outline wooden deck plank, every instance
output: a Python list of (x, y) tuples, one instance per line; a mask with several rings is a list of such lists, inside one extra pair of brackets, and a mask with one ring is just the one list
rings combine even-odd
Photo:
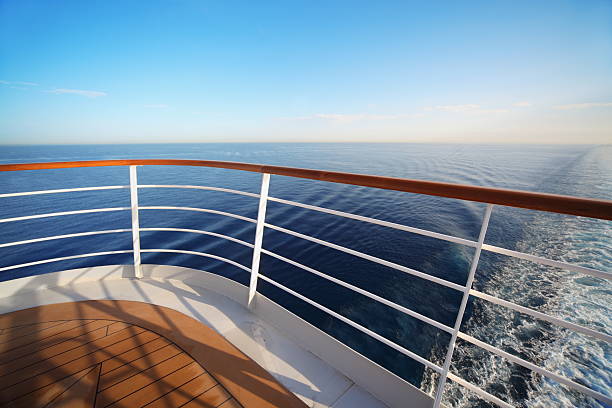
[(242, 406), (233, 398), (232, 398), (219, 405), (219, 408), (242, 408)]
[(149, 408), (158, 408), (179, 407), (188, 402), (196, 396), (201, 394), (219, 383), (207, 373), (203, 373), (203, 374), (174, 389), (163, 397), (151, 402), (144, 407)]
[(3, 402), (7, 406), (13, 408), (35, 408), (44, 407), (69, 388), (78, 381), (83, 376), (93, 369), (95, 367), (90, 367), (60, 380), (21, 396), (15, 399), (11, 398)]
[[(18, 323), (20, 322), (14, 322), (15, 324), (13, 326), (0, 328), (0, 334), (4, 334), (8, 333), (13, 330), (19, 329), (36, 326), (40, 326), (47, 327), (54, 324), (58, 324), (62, 322), (62, 319), (57, 321), (32, 322)], [(70, 319), (68, 320), (72, 320), (74, 319)]]
[(152, 353), (171, 343), (164, 338), (160, 337), (144, 344), (138, 348), (122, 353), (109, 360), (104, 361), (102, 364), (101, 375), (104, 375), (126, 364), (131, 363), (144, 355)]
[(63, 321), (49, 321), (47, 322), (41, 322), (8, 328), (2, 329), (0, 336), (0, 343), (13, 340), (15, 338), (24, 335), (28, 335), (35, 332), (63, 323)]
[(109, 335), (113, 334), (130, 326), (132, 326), (128, 323), (123, 322), (119, 321), (116, 321), (108, 327), (107, 335)]
[[(83, 369), (111, 358), (115, 355), (138, 346), (143, 342), (158, 337), (154, 332), (143, 331), (133, 337), (127, 329), (114, 335), (106, 337), (95, 343), (110, 343), (103, 347), (91, 343), (79, 348), (83, 350), (70, 351), (61, 355), (67, 354), (71, 357), (63, 357), (58, 361), (62, 362), (57, 364), (55, 358), (38, 363), (35, 371), (30, 367), (5, 377), (8, 387), (0, 391), (1, 394), (10, 393), (22, 395), (33, 389), (37, 389)], [(122, 337), (128, 337), (121, 340), (117, 340)], [(74, 356), (74, 359), (69, 359)]]
[[(12, 360), (4, 363), (0, 363), (0, 377), (18, 370), (24, 367), (32, 365), (40, 361), (48, 359), (106, 336), (107, 332), (108, 321), (100, 320), (91, 323), (87, 325), (76, 328), (57, 338), (52, 343), (37, 343), (25, 346), (19, 349)], [(39, 349), (34, 346), (38, 344), (42, 345)]]
[[(198, 321), (172, 309), (140, 302), (101, 300), (47, 305), (0, 315), (0, 328), (19, 326), (22, 335), (39, 323), (50, 322), (44, 329), (14, 339), (5, 343), (5, 348), (20, 353), (21, 363), (6, 361), (3, 366), (5, 375), (0, 377), (0, 405), (19, 401), (26, 408), (37, 408), (39, 400), (53, 408), (79, 406), (91, 408), (109, 406), (135, 408), (146, 404), (149, 408), (189, 407), (304, 408), (304, 404), (263, 369), (216, 332)], [(95, 402), (91, 401), (91, 389), (95, 379)], [(25, 349), (32, 350), (36, 357), (23, 354)], [(87, 339), (92, 341), (79, 344)]]
[[(31, 350), (29, 354), (17, 358), (9, 362), (0, 365), (0, 382), (2, 377), (27, 368), (32, 366), (36, 367), (46, 360), (48, 360), (74, 349), (84, 346), (98, 339), (106, 336), (106, 327), (102, 327), (97, 330), (95, 330), (88, 335), (90, 341), (86, 341), (83, 339), (78, 339), (67, 340), (52, 347), (40, 350)], [(54, 361), (52, 364), (55, 365)]]
[(96, 396), (96, 389), (101, 366), (98, 364), (91, 370), (65, 391), (56, 398), (47, 406), (44, 408), (90, 408), (94, 405)]
[(120, 382), (108, 388), (99, 391), (96, 403), (96, 408), (105, 407), (141, 389), (163, 377), (189, 364), (193, 361), (186, 353), (181, 353), (134, 375), (129, 377), (129, 381)]
[[(130, 363), (124, 365), (108, 373), (101, 376), (98, 389), (103, 390), (115, 384), (123, 381), (135, 375), (167, 360), (183, 352), (174, 345), (168, 344), (168, 345), (152, 353), (144, 355), (141, 354), (140, 358)], [(133, 350), (136, 351), (141, 351), (141, 348)], [(114, 359), (110, 361), (117, 361)]]
[(110, 405), (108, 408), (129, 407), (142, 407), (152, 402), (193, 379), (205, 373), (204, 369), (198, 364), (193, 359), (191, 363), (158, 379), (145, 387), (130, 394), (116, 403)]
[(87, 343), (57, 355), (47, 360), (40, 361), (35, 364), (10, 375), (9, 378), (2, 380), (0, 387), (2, 389), (25, 380), (34, 376), (59, 367), (95, 352), (121, 342), (144, 332), (144, 329), (136, 328), (132, 330), (126, 329), (110, 336), (106, 336), (94, 342)]
[[(65, 340), (67, 338), (73, 338), (113, 323), (112, 321), (98, 319), (86, 321), (79, 320), (71, 321), (76, 323), (81, 322), (83, 323), (73, 328), (46, 336), (43, 336), (43, 331), (37, 333), (39, 338), (20, 346), (12, 348), (9, 353), (5, 353), (7, 356), (12, 357), (21, 353), (26, 352), (26, 353), (33, 349), (39, 350), (53, 345)], [(5, 358), (1, 358), (0, 362), (4, 362)], [(69, 323), (67, 320), (62, 323)], [(14, 340), (13, 344), (18, 345)]]
[(0, 344), (0, 355), (7, 353), (14, 349), (33, 343), (40, 341), (42, 339), (61, 334), (63, 332), (90, 322), (92, 320), (73, 320), (69, 321), (66, 321), (46, 329), (41, 330), (26, 336), (22, 336), (5, 343)]
[(221, 384), (218, 384), (198, 396), (180, 408), (212, 408), (217, 407), (225, 402), (231, 398), (231, 395), (223, 388)]

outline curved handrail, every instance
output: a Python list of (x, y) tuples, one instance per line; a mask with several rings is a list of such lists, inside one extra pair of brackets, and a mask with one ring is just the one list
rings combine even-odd
[(28, 216), (24, 216), (8, 218), (0, 219), (0, 223), (19, 221), (52, 217), (69, 215), (84, 214), (94, 213), (101, 212), (109, 212), (130, 210), (130, 207), (110, 207), (108, 208), (99, 208), (80, 210), (65, 211), (63, 212), (49, 213), (37, 214)]
[(393, 190), (508, 206), (543, 211), (588, 217), (608, 220), (612, 220), (612, 200), (606, 200), (504, 189), (399, 178), (297, 168), (223, 161), (160, 159), (135, 159), (133, 160), (110, 160), (9, 164), (0, 165), (0, 171), (9, 171), (113, 166), (155, 165), (195, 166), (221, 168), (279, 175), (338, 183)]
[(173, 210), (188, 211), (209, 213), (219, 215), (221, 215), (238, 219), (253, 223), (257, 223), (257, 220), (251, 218), (228, 212), (210, 209), (191, 207), (165, 206), (139, 206), (137, 210)]
[(0, 268), (0, 273), (8, 270), (21, 268), (29, 266), (33, 266), (42, 264), (74, 259), (91, 257), (96, 256), (111, 255), (133, 253), (133, 250), (118, 250), (114, 251), (109, 251), (90, 253), (81, 254), (62, 257), (52, 258), (15, 265)]
[(174, 249), (165, 249), (161, 248), (157, 249), (150, 249), (141, 249), (141, 252), (148, 253), (175, 253), (182, 254), (195, 255), (214, 259), (228, 263), (237, 267), (247, 272), (251, 272), (251, 269), (235, 261), (231, 260), (227, 258), (212, 254), (197, 251)]

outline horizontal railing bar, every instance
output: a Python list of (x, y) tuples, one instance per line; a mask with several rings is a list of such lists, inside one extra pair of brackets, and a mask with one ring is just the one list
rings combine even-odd
[(113, 207), (111, 208), (103, 208), (83, 210), (67, 211), (63, 212), (51, 213), (40, 214), (28, 216), (16, 217), (12, 218), (0, 219), (0, 223), (18, 221), (33, 219), (61, 216), (70, 215), (91, 213), (130, 210), (130, 207)]
[(191, 229), (175, 228), (140, 228), (140, 231), (162, 231), (181, 232), (194, 233), (214, 236), (226, 239), (246, 246), (252, 248), (254, 247), (254, 245), (242, 240), (235, 238), (222, 234), (207, 231)]
[(440, 367), (433, 363), (395, 343), (357, 323), (356, 323), (349, 319), (302, 295), (292, 290), (264, 275), (260, 274), (258, 277), (275, 286), (323, 311), (366, 334), (376, 339), (386, 345), (415, 360), (439, 373), (443, 370)]
[(511, 361), (524, 367), (556, 381), (584, 394), (603, 402), (608, 405), (612, 404), (612, 398), (573, 381), (567, 378), (540, 367), (523, 359), (477, 339), (462, 332), (458, 332), (458, 337), (466, 341), (484, 349), (492, 353)]
[(169, 249), (141, 249), (140, 253), (141, 252), (154, 253), (162, 252), (160, 253), (174, 253), (196, 255), (211, 258), (226, 262), (250, 273), (251, 269), (239, 263), (229, 259), (219, 256), (211, 254), (194, 251), (185, 250)]
[(515, 408), (514, 406), (505, 402), (491, 394), (474, 385), (448, 371), (447, 377), (453, 381), (473, 392), (482, 398), (499, 406), (505, 408)]
[(109, 186), (91, 187), (75, 188), (65, 189), (43, 190), (26, 192), (10, 193), (4, 194), (0, 194), (0, 198), (12, 197), (21, 196), (38, 195), (43, 194), (51, 194), (71, 192), (88, 191), (106, 190), (117, 189), (125, 189), (129, 188), (129, 185), (125, 186)]
[(190, 185), (138, 185), (137, 188), (170, 188), (191, 189), (206, 190), (224, 192), (242, 195), (259, 198), (259, 194), (253, 193), (237, 190), (230, 189), (217, 187), (204, 186)]
[(517, 304), (474, 290), (470, 290), (471, 295), (508, 308), (534, 317), (563, 327), (607, 342), (612, 343), (612, 336), (580, 325), (569, 322), (563, 319), (557, 318)]
[(127, 232), (131, 232), (131, 229), (117, 229), (113, 230), (106, 230), (85, 232), (69, 234), (52, 236), (21, 241), (17, 241), (1, 244), (0, 243), (0, 248), (40, 242), (52, 240), (69, 238), (95, 235), (117, 233)]
[(210, 213), (231, 217), (254, 223), (257, 221), (254, 219), (231, 213), (215, 210), (198, 208), (190, 207), (162, 206), (139, 206), (138, 209), (141, 210), (175, 210), (190, 211)]
[(303, 234), (287, 229), (266, 223), (264, 225), (269, 228), (282, 232), (332, 248), (385, 266), (422, 278), (459, 291), (464, 292), (466, 288), (458, 284), (438, 278), (416, 270), (370, 255), (362, 253), (358, 251), (325, 241)]
[(434, 326), (449, 333), (452, 333), (452, 328), (405, 307), (397, 304), (379, 296), (333, 277), (319, 271), (277, 254), (262, 248), (262, 253), (264, 253), (314, 274), (342, 286), (354, 291), (388, 306), (417, 319)]
[(223, 161), (154, 159), (84, 161), (8, 164), (0, 165), (0, 171), (10, 171), (88, 167), (146, 165), (164, 165), (211, 167), (246, 171), (279, 175), (338, 183), (400, 191), (515, 207), (603, 219), (612, 220), (612, 201), (505, 189), (408, 179), (307, 169)]
[(487, 244), (483, 244), (482, 249), (487, 251), (505, 255), (508, 256), (522, 259), (545, 265), (556, 267), (604, 279), (612, 279), (612, 273), (597, 270), (590, 268), (559, 261), (556, 261), (541, 257), (516, 251), (511, 250)]
[(40, 264), (55, 262), (66, 260), (82, 258), (94, 256), (112, 255), (117, 254), (132, 253), (132, 250), (121, 250), (117, 251), (111, 251), (92, 253), (83, 254), (71, 256), (55, 258), (32, 262), (0, 268), (0, 272), (7, 270), (15, 269), (23, 267), (32, 266)]
[(434, 232), (404, 225), (353, 214), (341, 211), (310, 205), (288, 200), (272, 197), (268, 197), (268, 200), (321, 212), (366, 222), (383, 226), (413, 233), (439, 239), (472, 247), (476, 246), (477, 242), (444, 234)]

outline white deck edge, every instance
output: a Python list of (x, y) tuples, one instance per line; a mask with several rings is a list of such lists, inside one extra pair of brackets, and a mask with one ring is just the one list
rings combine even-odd
[[(358, 353), (326, 333), (261, 294), (257, 292), (251, 312), (275, 328), (286, 337), (304, 349), (310, 352), (344, 375), (373, 396), (392, 408), (406, 407), (407, 402), (411, 408), (430, 408), (433, 404), (433, 398), (391, 372)], [(64, 286), (93, 281), (127, 279), (133, 274), (133, 265), (112, 265), (68, 270), (0, 282), (0, 297), (7, 298), (59, 286)], [(150, 278), (158, 280), (174, 280), (215, 292), (232, 300), (246, 308), (249, 288), (230, 279), (208, 272), (182, 267), (164, 265), (142, 264), (144, 279)]]

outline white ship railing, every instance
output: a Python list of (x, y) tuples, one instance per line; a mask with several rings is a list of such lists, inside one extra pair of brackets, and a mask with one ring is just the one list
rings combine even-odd
[[(0, 194), (0, 198), (35, 195), (118, 189), (130, 189), (131, 206), (77, 210), (0, 219), (0, 223), (69, 215), (121, 211), (131, 211), (133, 228), (93, 231), (44, 237), (0, 244), (0, 248), (53, 240), (96, 235), (133, 232), (133, 249), (80, 254), (2, 267), (0, 272), (53, 262), (97, 256), (132, 253), (134, 260), (134, 273), (136, 278), (141, 277), (141, 253), (178, 253), (212, 258), (235, 266), (251, 274), (247, 304), (251, 306), (260, 279), (294, 296), (437, 372), (440, 376), (433, 406), (439, 408), (447, 379), (468, 389), (484, 399), (501, 407), (509, 408), (513, 406), (449, 371), (457, 337), (463, 340), (602, 402), (607, 405), (612, 405), (611, 397), (486, 343), (459, 331), (470, 295), (478, 298), (606, 342), (612, 342), (612, 336), (475, 290), (471, 287), (482, 250), (487, 251), (609, 280), (611, 273), (490, 245), (484, 242), (491, 214), (497, 204), (612, 220), (612, 202), (524, 192), (389, 178), (245, 164), (241, 163), (170, 160), (117, 160), (100, 162), (43, 163), (16, 165), (0, 165), (0, 171), (10, 171), (46, 168), (87, 167), (118, 165), (129, 165), (130, 185), (73, 188)], [(470, 240), (376, 219), (269, 196), (270, 174), (277, 174), (457, 198), (487, 203), (477, 242)], [(270, 201), (379, 225), (475, 248), (466, 283), (462, 285), (355, 250), (265, 222), (266, 206)], [(380, 264), (461, 292), (462, 300), (453, 326), (448, 326), (405, 307), (262, 247), (263, 235), (266, 227)], [(349, 289), (449, 333), (451, 337), (442, 367), (428, 360), (396, 343), (260, 273), (259, 262), (262, 253), (287, 263)], [(260, 194), (216, 187), (185, 185), (139, 185), (137, 181), (137, 164), (188, 165), (226, 168), (259, 172), (263, 174)], [(258, 216), (257, 220), (232, 213), (202, 208), (167, 206), (138, 206), (138, 190), (146, 188), (175, 188), (217, 191), (259, 198)], [(180, 228), (139, 228), (139, 212), (145, 210), (162, 210), (204, 212), (230, 217), (256, 224), (255, 240), (253, 244), (225, 235), (209, 231)], [(168, 231), (204, 234), (232, 241), (253, 249), (252, 263), (250, 267), (214, 254), (177, 249), (140, 248), (140, 231)]]

